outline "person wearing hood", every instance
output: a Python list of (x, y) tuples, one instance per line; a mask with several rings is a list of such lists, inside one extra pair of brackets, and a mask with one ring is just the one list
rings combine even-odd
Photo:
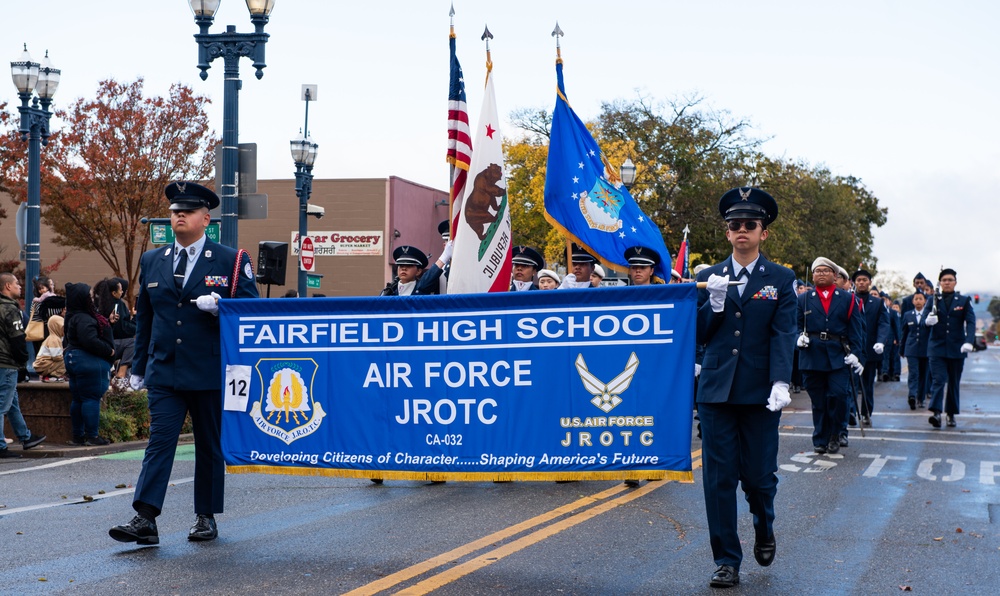
[(39, 351), (33, 363), (33, 367), (43, 382), (56, 382), (65, 381), (66, 371), (63, 354), (64, 318), (58, 315), (54, 315), (49, 318), (47, 325), (49, 333), (43, 342)]
[(66, 288), (67, 311), (65, 324), (64, 357), (72, 398), (70, 410), (72, 429), (72, 445), (105, 445), (110, 442), (98, 435), (100, 408), (100, 400), (109, 387), (111, 365), (115, 356), (113, 335), (110, 321), (98, 312), (91, 294), (91, 287), (83, 283), (67, 283)]

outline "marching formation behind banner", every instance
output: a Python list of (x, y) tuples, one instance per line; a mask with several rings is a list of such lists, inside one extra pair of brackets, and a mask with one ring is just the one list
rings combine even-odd
[(224, 383), (223, 447), (229, 471), (439, 480), (691, 479), (691, 416), (693, 399), (696, 289), (692, 283), (598, 291), (580, 290), (390, 298), (337, 298), (298, 300), (222, 300), (220, 306)]

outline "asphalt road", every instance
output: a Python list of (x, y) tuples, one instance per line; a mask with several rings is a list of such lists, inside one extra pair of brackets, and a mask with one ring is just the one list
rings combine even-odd
[[(391, 480), (379, 487), (365, 480), (301, 476), (231, 475), (227, 478), (227, 513), (219, 517), (220, 539), (209, 543), (189, 543), (185, 537), (192, 520), (192, 448), (182, 445), (160, 524), (161, 545), (141, 548), (111, 541), (106, 529), (131, 519), (131, 487), (138, 476), (141, 452), (86, 458), (0, 461), (0, 593), (198, 594), (392, 594), (693, 594), (718, 592), (707, 587), (713, 564), (707, 536), (700, 472), (693, 483), (653, 482), (631, 490), (616, 482), (458, 483), (437, 484)], [(806, 393), (798, 394), (783, 415), (776, 530), (778, 549), (775, 564), (763, 570), (753, 560), (750, 518), (743, 505), (740, 534), (746, 539), (741, 585), (726, 594), (895, 594), (905, 590), (926, 594), (996, 594), (1000, 588), (1000, 372), (1000, 348), (970, 355), (963, 382), (963, 412), (955, 429), (932, 430), (925, 413), (908, 410), (904, 383), (878, 383), (873, 427), (862, 436), (852, 429), (850, 446), (837, 455), (813, 455), (810, 442), (811, 422)], [(700, 464), (700, 443), (694, 440), (695, 466)]]

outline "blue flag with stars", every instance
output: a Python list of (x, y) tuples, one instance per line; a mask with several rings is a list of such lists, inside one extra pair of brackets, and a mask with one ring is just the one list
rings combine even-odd
[(552, 121), (544, 196), (545, 215), (548, 221), (613, 269), (623, 273), (629, 269), (623, 253), (633, 246), (642, 246), (658, 251), (661, 261), (654, 269), (654, 276), (663, 281), (669, 281), (670, 253), (656, 224), (644, 214), (616, 175), (611, 172), (598, 144), (569, 105), (564, 88), (562, 65), (560, 60), (556, 65), (557, 79), (557, 99)]

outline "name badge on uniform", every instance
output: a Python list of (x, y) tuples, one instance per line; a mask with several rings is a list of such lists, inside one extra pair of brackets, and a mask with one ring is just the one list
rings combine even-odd
[(224, 287), (228, 286), (228, 276), (205, 276), (205, 285), (208, 287)]
[(154, 288), (158, 287), (158, 282), (152, 282), (147, 284), (147, 289)]
[(765, 286), (752, 296), (751, 299), (770, 300), (777, 300), (778, 295), (776, 287), (771, 285), (767, 285), (769, 286)]

